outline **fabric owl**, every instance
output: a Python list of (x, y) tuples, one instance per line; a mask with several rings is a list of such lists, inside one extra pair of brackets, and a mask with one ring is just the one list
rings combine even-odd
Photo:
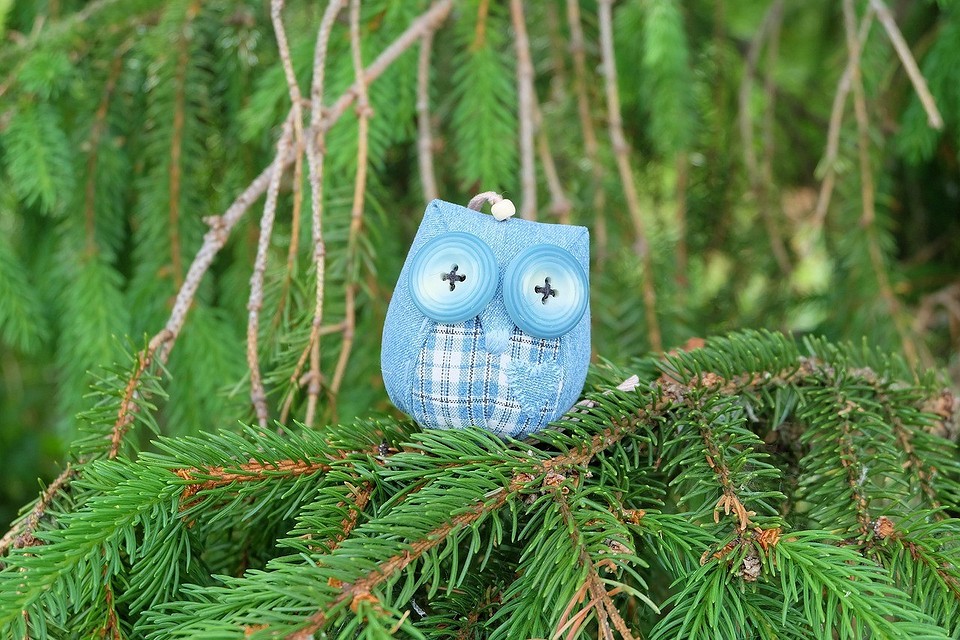
[(585, 227), (541, 223), (512, 218), (502, 220), (452, 203), (436, 200), (429, 204), (403, 266), (385, 320), (381, 361), (384, 383), (392, 402), (424, 428), (452, 429), (477, 426), (502, 436), (521, 438), (538, 431), (572, 407), (583, 388), (590, 357), (589, 264), (589, 233)]

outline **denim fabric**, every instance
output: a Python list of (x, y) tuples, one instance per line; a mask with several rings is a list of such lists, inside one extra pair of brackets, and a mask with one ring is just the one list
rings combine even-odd
[[(504, 271), (511, 260), (530, 244), (555, 244), (569, 251), (589, 275), (589, 234), (585, 227), (540, 223), (514, 218), (498, 222), (494, 217), (436, 199), (428, 205), (403, 267), (386, 316), (383, 335), (381, 366), (386, 389), (394, 404), (426, 428), (462, 428), (473, 424), (501, 435), (520, 438), (540, 430), (571, 408), (582, 391), (590, 358), (590, 308), (575, 327), (566, 334), (552, 340), (529, 336), (515, 326), (504, 305), (502, 293)], [(440, 324), (429, 319), (414, 305), (408, 283), (411, 259), (428, 240), (449, 231), (463, 231), (481, 238), (493, 251), (499, 267), (497, 294), (476, 318), (453, 324)]]

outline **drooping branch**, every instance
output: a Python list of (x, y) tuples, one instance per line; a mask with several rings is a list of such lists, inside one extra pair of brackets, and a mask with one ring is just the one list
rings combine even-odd
[(424, 198), (428, 202), (438, 198), (438, 192), (434, 170), (432, 130), (430, 116), (429, 98), (430, 60), (434, 32), (430, 31), (422, 37), (418, 58), (417, 99), (416, 105), (418, 117), (418, 158), (421, 182)]
[(518, 113), (520, 146), (522, 199), (520, 214), (523, 219), (534, 220), (537, 216), (537, 198), (534, 141), (534, 130), (536, 115), (535, 96), (533, 82), (534, 72), (530, 54), (530, 48), (523, 8), (522, 0), (510, 0), (511, 19), (514, 31), (514, 41), (517, 58)]
[(660, 328), (656, 313), (657, 308), (653, 269), (652, 251), (650, 247), (630, 160), (630, 148), (623, 133), (623, 129), (613, 43), (612, 14), (612, 0), (599, 0), (599, 17), (603, 71), (607, 100), (609, 134), (626, 200), (627, 206), (634, 229), (635, 249), (643, 264), (642, 289), (649, 344), (653, 351), (662, 351), (662, 342)]
[(370, 106), (364, 78), (359, 25), (359, 0), (351, 0), (350, 11), (350, 29), (351, 49), (356, 82), (359, 91), (357, 101), (358, 131), (357, 165), (346, 252), (345, 309), (342, 344), (330, 386), (330, 394), (335, 400), (339, 392), (354, 342), (356, 327), (356, 298), (358, 286), (359, 266), (358, 256), (360, 235), (363, 225), (364, 202), (367, 184), (369, 120), (373, 113)]
[(869, 117), (867, 112), (865, 92), (860, 67), (860, 54), (857, 37), (855, 11), (852, 0), (844, 0), (843, 9), (848, 53), (851, 63), (851, 81), (854, 99), (854, 111), (857, 122), (862, 214), (860, 223), (865, 232), (871, 264), (877, 281), (880, 294), (885, 303), (899, 335), (905, 356), (912, 365), (919, 361), (919, 352), (904, 318), (900, 303), (891, 285), (879, 239), (876, 221), (875, 188), (870, 151)]
[(597, 251), (598, 264), (602, 265), (606, 256), (608, 240), (606, 222), (605, 192), (602, 184), (603, 180), (602, 167), (599, 157), (599, 146), (593, 122), (589, 98), (587, 91), (587, 71), (585, 45), (580, 15), (579, 0), (567, 0), (567, 15), (571, 41), (570, 46), (574, 64), (574, 88), (577, 98), (577, 107), (581, 130), (584, 141), (584, 148), (590, 168), (594, 225), (592, 230)]
[(944, 125), (943, 119), (925, 80), (892, 14), (883, 0), (870, 0), (870, 7), (875, 10), (878, 18), (887, 33), (896, 52), (902, 63), (927, 115), (929, 126), (940, 131)]

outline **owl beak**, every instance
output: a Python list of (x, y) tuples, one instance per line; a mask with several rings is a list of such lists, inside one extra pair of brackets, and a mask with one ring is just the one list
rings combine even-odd
[(514, 324), (508, 314), (502, 301), (496, 300), (480, 313), (479, 317), (484, 339), (484, 347), (487, 352), (493, 355), (500, 355), (509, 349), (511, 336)]

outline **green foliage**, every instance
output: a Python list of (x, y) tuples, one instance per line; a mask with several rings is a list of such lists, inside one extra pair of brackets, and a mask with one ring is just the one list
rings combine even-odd
[[(11, 551), (0, 574), (0, 629), (15, 637), (81, 637), (115, 629), (125, 637), (182, 638), (274, 637), (319, 632), (338, 637), (478, 635), (484, 637), (594, 637), (608, 627), (637, 637), (732, 638), (750, 637), (947, 638), (957, 625), (960, 520), (953, 519), (960, 477), (954, 444), (932, 433), (943, 419), (924, 408), (939, 392), (934, 381), (912, 382), (896, 377), (899, 367), (856, 349), (812, 341), (802, 345), (776, 334), (742, 333), (710, 341), (705, 348), (660, 360), (645, 358), (629, 369), (597, 368), (586, 396), (594, 406), (580, 407), (529, 442), (505, 442), (483, 431), (419, 431), (408, 423), (389, 420), (277, 432), (255, 428), (156, 441), (157, 453), (86, 463), (70, 489), (72, 504), (34, 534), (40, 545)], [(632, 369), (642, 375), (633, 391), (613, 389)], [(911, 487), (911, 474), (925, 484)]]
[[(888, 3), (946, 122), (942, 132), (928, 127), (928, 106), (918, 96), (886, 29), (874, 17), (860, 62), (867, 121), (859, 123), (848, 95), (840, 111), (836, 157), (825, 157), (831, 112), (848, 56), (840, 3), (738, 2), (737, 7), (682, 0), (646, 0), (613, 6), (614, 44), (625, 144), (617, 149), (608, 123), (597, 2), (522, 3), (534, 66), (535, 114), (518, 114), (517, 62), (510, 3), (458, 0), (433, 34), (426, 88), (433, 164), (441, 198), (464, 203), (477, 191), (520, 195), (519, 123), (529, 117), (538, 133), (536, 170), (540, 202), (571, 203), (570, 220), (590, 228), (594, 352), (609, 359), (589, 374), (592, 402), (526, 443), (504, 442), (480, 431), (422, 433), (389, 405), (379, 376), (379, 332), (395, 280), (425, 204), (415, 156), (420, 152), (419, 35), (392, 58), (399, 37), (435, 4), (426, 0), (368, 0), (361, 3), (358, 24), (361, 65), (369, 68), (369, 135), (362, 141), (355, 102), (333, 113), (338, 100), (356, 100), (348, 11), (333, 22), (325, 66), (322, 194), (313, 194), (306, 161), (281, 176), (274, 230), (267, 249), (257, 355), (270, 419), (284, 416), (284, 425), (241, 427), (254, 417), (245, 339), (264, 183), (252, 183), (274, 156), (291, 105), (268, 4), (261, 0), (0, 1), (0, 521), (29, 499), (37, 472), (50, 479), (72, 462), (50, 492), (24, 508), (0, 546), (0, 637), (955, 637), (958, 633), (958, 485), (953, 396), (941, 387), (958, 377), (958, 14), (952, 2)], [(317, 29), (326, 4), (287, 0), (283, 11), (291, 62), (305, 100), (311, 99)], [(828, 338), (802, 342), (773, 333), (734, 333), (694, 352), (641, 358), (652, 347), (642, 289), (652, 280), (666, 350), (690, 339), (753, 326)], [(160, 334), (202, 245), (210, 260), (176, 336)], [(311, 223), (311, 197), (319, 195), (324, 240), (323, 317), (315, 316), (318, 271)], [(221, 217), (251, 183), (253, 197), (236, 204), (245, 214), (212, 255), (204, 238), (217, 237)], [(883, 351), (901, 351), (909, 362), (826, 341), (865, 338)], [(617, 163), (627, 163), (639, 201), (629, 202)], [(828, 208), (815, 214), (832, 170), (836, 183)], [(628, 210), (638, 209), (648, 233), (640, 244)], [(367, 149), (366, 183), (356, 188), (360, 149)], [(609, 392), (631, 373), (640, 376), (636, 390)], [(567, 214), (561, 205), (537, 212), (542, 221)], [(310, 331), (320, 325), (314, 379)], [(573, 45), (574, 26), (585, 32), (582, 52)], [(568, 10), (579, 5), (581, 25), (571, 25)], [(545, 175), (554, 164), (563, 193)]]

